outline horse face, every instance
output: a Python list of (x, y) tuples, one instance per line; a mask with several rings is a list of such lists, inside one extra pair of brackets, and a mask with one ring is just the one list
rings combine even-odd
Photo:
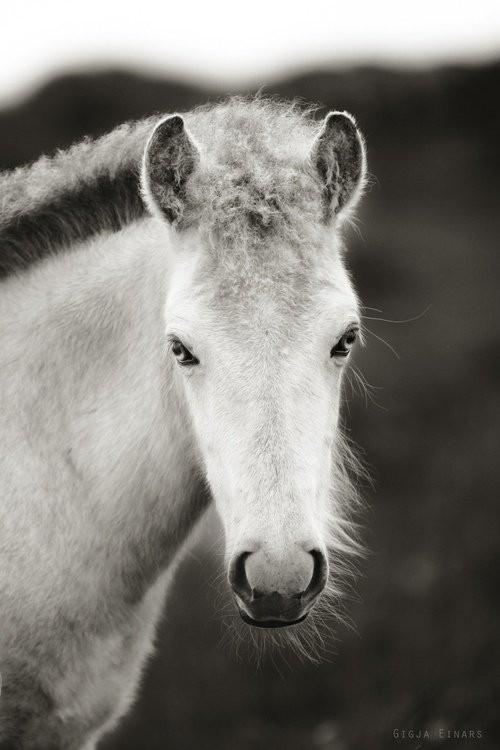
[(276, 628), (303, 620), (327, 584), (328, 554), (336, 522), (333, 495), (337, 490), (335, 474), (341, 378), (358, 334), (359, 322), (356, 297), (338, 257), (324, 264), (316, 280), (288, 273), (281, 281), (279, 268), (256, 273), (243, 292), (239, 280), (230, 276), (221, 284), (204, 265), (203, 253), (192, 250), (179, 258), (172, 280), (166, 311), (167, 335), (177, 378), (185, 395), (206, 474), (225, 530), (228, 576), (242, 618), (253, 625)]
[(339, 471), (338, 418), (342, 373), (356, 339), (359, 324), (356, 299), (340, 258), (336, 234), (342, 219), (357, 202), (363, 183), (365, 167), (364, 143), (351, 116), (332, 111), (320, 127), (295, 114), (271, 104), (238, 101), (220, 114), (203, 112), (191, 119), (192, 135), (179, 115), (166, 118), (156, 126), (145, 151), (142, 180), (144, 197), (153, 213), (174, 226), (173, 243), (177, 250), (166, 309), (166, 335), (189, 410), (206, 475), (225, 528), (229, 580), (243, 618), (251, 624), (267, 627), (290, 625), (304, 619), (326, 585), (328, 574), (328, 550), (334, 539), (345, 547), (346, 533), (332, 496), (345, 492), (345, 472)]

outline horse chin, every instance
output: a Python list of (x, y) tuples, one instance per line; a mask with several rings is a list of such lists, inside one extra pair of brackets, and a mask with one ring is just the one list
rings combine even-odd
[(293, 620), (282, 620), (276, 619), (256, 620), (251, 617), (245, 612), (242, 609), (238, 608), (240, 616), (245, 623), (253, 627), (264, 629), (269, 629), (286, 628), (300, 624), (306, 619), (309, 613), (307, 612), (298, 618)]

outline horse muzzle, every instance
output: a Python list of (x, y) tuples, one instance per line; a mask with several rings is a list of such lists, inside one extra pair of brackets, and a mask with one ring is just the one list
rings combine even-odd
[(318, 549), (307, 551), (298, 547), (287, 559), (277, 561), (262, 549), (252, 552), (243, 552), (233, 558), (229, 571), (229, 580), (242, 619), (249, 625), (262, 628), (279, 628), (292, 626), (304, 621), (312, 607), (325, 587), (328, 575), (328, 567), (326, 556)]

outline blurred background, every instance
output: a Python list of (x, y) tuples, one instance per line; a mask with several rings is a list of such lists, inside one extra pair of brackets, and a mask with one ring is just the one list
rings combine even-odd
[[(367, 139), (372, 182), (360, 213), (359, 232), (351, 231), (349, 262), (366, 309), (367, 345), (355, 362), (372, 387), (369, 398), (347, 385), (345, 419), (370, 468), (375, 484), (364, 488), (368, 506), (365, 537), (372, 554), (363, 564), (358, 597), (346, 606), (355, 628), (333, 625), (326, 658), (319, 663), (303, 663), (290, 653), (264, 656), (259, 663), (230, 643), (220, 611), (228, 601), (214, 540), (220, 532), (216, 518), (209, 518), (201, 541), (183, 563), (158, 637), (158, 651), (147, 669), (137, 703), (117, 732), (102, 744), (105, 749), (234, 750), (373, 750), (393, 747), (500, 748), (500, 598), (498, 471), (500, 222), (500, 2), (487, 2), (333, 2), (284, 3), (262, 2), (161, 3), (145, 0), (131, 8), (115, 1), (78, 4), (50, 0), (3, 7), (0, 79), (0, 167), (7, 170), (88, 135), (98, 135), (126, 120), (161, 111), (183, 110), (231, 92), (264, 91), (354, 113)], [(477, 732), (475, 739), (439, 739), (439, 729)], [(431, 740), (402, 736), (410, 730), (430, 730)]]

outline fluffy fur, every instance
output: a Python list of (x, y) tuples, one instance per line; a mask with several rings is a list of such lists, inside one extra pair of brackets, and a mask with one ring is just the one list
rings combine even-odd
[[(50, 249), (24, 272), (2, 282), (0, 349), (0, 474), (2, 485), (0, 508), (0, 667), (4, 684), (0, 704), (0, 739), (24, 750), (39, 748), (90, 749), (118, 721), (133, 699), (180, 552), (209, 501), (208, 484), (226, 529), (228, 559), (253, 537), (269, 552), (269, 574), (286, 582), (295, 548), (307, 532), (311, 545), (332, 550), (332, 599), (336, 604), (341, 570), (337, 556), (358, 552), (352, 515), (353, 501), (338, 420), (343, 367), (329, 357), (332, 346), (358, 317), (357, 297), (343, 265), (337, 220), (325, 222), (322, 179), (310, 157), (320, 127), (291, 105), (237, 99), (185, 115), (186, 128), (199, 150), (200, 161), (176, 198), (180, 214), (168, 218), (155, 203), (155, 216), (138, 218), (123, 212), (122, 190), (116, 190), (116, 226), (87, 218), (91, 240), (75, 242), (74, 232), (44, 232), (22, 256), (29, 261), (34, 246)], [(10, 226), (58, 195), (78, 225), (72, 196), (82, 182), (90, 187), (104, 171), (112, 186), (124, 164), (137, 168), (157, 120), (131, 126), (3, 179), (3, 226)], [(178, 368), (168, 345), (173, 336), (181, 336), (200, 358), (200, 368)], [(144, 180), (142, 188), (149, 204), (155, 199)]]
[[(179, 207), (166, 209), (170, 221), (179, 217), (180, 229), (194, 224), (200, 226), (213, 247), (236, 250), (259, 245), (262, 235), (271, 235), (298, 246), (314, 240), (324, 212), (325, 185), (318, 174), (316, 153), (310, 149), (314, 139), (321, 143), (321, 127), (311, 118), (312, 110), (263, 98), (249, 99), (234, 97), (216, 106), (201, 107), (184, 115), (190, 133), (202, 143), (203, 161), (191, 177), (181, 218)], [(117, 231), (145, 214), (145, 205), (139, 187), (139, 175), (145, 146), (161, 117), (152, 117), (139, 122), (125, 124), (100, 139), (88, 139), (51, 157), (43, 157), (34, 164), (0, 176), (0, 278), (23, 270), (50, 255), (71, 249), (75, 244), (105, 231)], [(356, 204), (364, 185), (365, 151), (362, 139), (358, 143), (362, 160), (355, 175), (346, 179)], [(167, 155), (163, 152), (157, 182), (168, 191)], [(347, 114), (344, 121), (355, 127), (353, 118)], [(335, 154), (330, 154), (329, 163), (335, 165)], [(331, 199), (336, 190), (330, 187)], [(343, 204), (345, 214), (349, 207)]]
[[(188, 133), (192, 136), (194, 149), (201, 150), (199, 168), (191, 172), (182, 212), (177, 205), (180, 229), (194, 225), (200, 227), (213, 249), (234, 254), (250, 248), (253, 253), (258, 252), (264, 237), (286, 242), (297, 248), (317, 241), (325, 218), (325, 182), (316, 165), (318, 147), (313, 145), (322, 135), (322, 126), (312, 119), (312, 109), (301, 109), (294, 103), (285, 103), (263, 98), (248, 98), (234, 97), (220, 105), (202, 107), (184, 116)], [(365, 164), (365, 143), (356, 131), (354, 119), (349, 115), (339, 113), (339, 119), (354, 129), (353, 137), (359, 151), (356, 174), (350, 176), (351, 142), (345, 137), (338, 139), (339, 153), (348, 152), (341, 175), (347, 182), (346, 192), (356, 192), (353, 203), (357, 202), (364, 184)], [(324, 159), (332, 168), (337, 170), (334, 149)], [(331, 198), (335, 197), (335, 187), (331, 186)], [(348, 203), (348, 195), (343, 195), (344, 204)], [(342, 205), (342, 209), (347, 210), (349, 205)]]

